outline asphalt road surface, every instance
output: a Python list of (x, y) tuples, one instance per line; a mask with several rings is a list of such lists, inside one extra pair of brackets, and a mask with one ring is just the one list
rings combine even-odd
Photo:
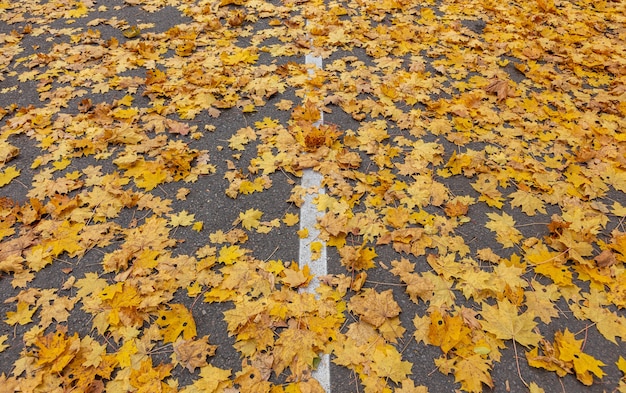
[[(350, 112), (338, 96), (319, 97), (327, 92), (314, 80), (326, 69), (325, 82), (356, 89), (360, 100), (371, 103), (378, 99), (372, 89), (375, 75), (364, 75), (362, 80), (339, 80), (342, 70), (399, 61), (402, 66), (388, 66), (388, 77), (410, 67), (414, 73), (426, 72), (435, 80), (468, 81), (477, 73), (444, 72), (433, 45), (432, 53), (413, 53), (391, 43), (406, 40), (422, 46), (451, 32), (432, 28), (432, 36), (379, 38), (385, 28), (399, 24), (399, 8), (433, 10), (431, 18), (472, 38), (461, 42), (476, 50), (495, 20), (463, 10), (475, 2), (418, 2), (270, 1), (110, 1), (82, 1), (55, 4), (33, 1), (0, 3), (0, 109), (1, 140), (20, 150), (14, 155), (4, 146), (2, 173), (14, 166), (20, 175), (0, 187), (5, 223), (10, 222), (11, 203), (25, 205), (39, 198), (50, 216), (63, 217), (78, 193), (92, 191), (86, 173), (99, 165), (101, 174), (113, 173), (123, 166), (123, 152), (133, 135), (109, 135), (107, 150), (65, 150), (62, 139), (91, 139), (87, 120), (82, 130), (56, 124), (96, 109), (100, 104), (110, 105), (120, 123), (138, 107), (142, 116), (156, 113), (172, 120), (159, 135), (162, 140), (138, 154), (151, 160), (150, 149), (163, 155), (165, 144), (172, 142), (170, 162), (207, 159), (208, 166), (186, 172), (186, 177), (160, 181), (152, 188), (144, 186), (150, 179), (139, 174), (125, 189), (133, 188), (157, 201), (150, 208), (126, 207), (100, 219), (122, 228), (140, 227), (161, 199), (165, 217), (182, 212), (193, 215), (193, 225), (170, 226), (169, 238), (178, 239), (168, 248), (173, 256), (196, 255), (203, 247), (237, 243), (249, 250), (256, 260), (309, 265), (314, 274), (357, 276), (342, 263), (341, 247), (359, 247), (367, 236), (345, 233), (346, 246), (327, 246), (315, 223), (324, 217), (313, 202), (319, 194), (340, 195), (343, 184), (322, 167), (295, 173), (287, 162), (266, 177), (258, 160), (282, 135), (265, 136), (256, 125), (269, 119), (285, 126), (293, 120), (292, 109), (309, 100), (325, 111), (315, 124), (335, 127), (344, 135), (356, 135), (365, 122), (387, 122), (390, 140), (409, 134), (390, 114), (360, 116)], [(97, 241), (74, 258), (70, 249), (63, 249), (29, 277), (10, 268), (7, 249), (0, 264), (0, 336), (6, 336), (0, 356), (0, 375), (10, 379), (6, 391), (12, 391), (11, 378), (26, 380), (24, 357), (33, 347), (29, 342), (42, 320), (56, 319), (44, 328), (44, 334), (61, 326), (102, 343), (111, 338), (93, 328), (95, 315), (82, 308), (81, 302), (46, 317), (55, 301), (38, 305), (31, 322), (9, 323), (20, 302), (36, 291), (38, 300), (45, 289), (71, 299), (78, 293), (74, 281), (92, 273), (113, 283), (121, 281), (116, 270), (103, 267), (103, 259), (122, 247), (127, 236), (117, 233), (104, 246)], [(570, 300), (562, 296), (556, 303), (557, 316), (548, 324), (536, 320), (543, 337), (552, 342), (555, 332), (567, 329), (584, 341), (584, 352), (604, 361), (604, 377), (585, 387), (572, 373), (560, 379), (556, 373), (529, 366), (524, 353), (529, 349), (508, 340), (491, 372), (492, 386), (482, 385), (485, 392), (524, 392), (531, 381), (548, 392), (616, 392), (623, 376), (615, 364), (626, 352), (622, 335), (613, 344), (604, 337), (590, 320), (577, 320), (568, 306)], [(399, 321), (405, 331), (392, 345), (411, 366), (409, 379), (433, 392), (454, 392), (462, 386), (453, 374), (439, 372), (434, 360), (442, 357), (441, 347), (415, 341), (414, 317), (428, 315), (430, 303), (412, 299), (391, 267), (401, 256), (416, 264), (416, 272), (432, 271), (425, 257), (444, 246), (433, 246), (423, 256), (397, 252), (390, 241), (368, 242), (377, 254), (362, 286), (381, 292), (389, 290), (400, 308)], [(216, 352), (207, 360), (212, 366), (240, 373), (243, 360), (223, 315), (234, 307), (232, 302), (204, 302), (180, 288), (169, 299), (191, 310), (199, 338), (207, 335)], [(480, 201), (471, 205), (456, 232), (476, 256), (477, 250), (490, 248), (506, 260), (524, 253), (521, 244), (505, 248), (485, 225), (495, 206)], [(313, 375), (328, 392), (378, 391), (363, 385), (361, 371), (337, 365), (332, 354), (323, 357)], [(322, 38), (325, 19), (330, 27), (336, 20), (346, 21), (344, 35), (350, 35), (348, 20), (364, 22), (358, 27), (380, 47), (344, 42), (338, 32), (333, 52), (316, 47), (316, 36), (296, 33), (316, 25)], [(550, 215), (560, 213), (558, 204), (547, 204), (544, 214), (531, 217), (506, 203), (502, 209), (513, 218), (525, 239), (549, 237)], [(428, 168), (442, 168), (455, 154), (491, 148), (484, 140), (472, 140), (466, 144), (434, 133), (426, 126), (420, 140), (440, 146), (442, 158)], [(232, 52), (219, 58), (233, 69), (211, 82), (211, 72), (193, 74), (187, 63), (201, 59), (204, 69), (213, 69), (215, 57), (202, 57), (202, 51), (218, 50), (233, 43), (240, 48), (264, 48), (254, 53)], [(399, 109), (423, 120), (438, 110), (433, 102), (459, 92), (444, 85), (427, 100), (415, 91), (416, 102), (397, 104)], [(460, 175), (448, 177), (434, 176), (454, 196), (482, 197), (472, 185), (476, 178)], [(357, 168), (366, 174), (386, 155), (355, 148), (358, 154), (348, 157), (342, 168)], [(533, 89), (513, 63), (516, 57), (502, 50), (502, 72), (518, 85)], [(180, 389), (199, 379), (199, 367), (191, 372), (179, 365), (170, 370)], [(24, 234), (28, 225), (10, 223), (0, 227), (0, 238), (4, 245)], [(49, 126), (25, 128), (19, 119), (37, 115), (40, 108), (49, 109)], [(626, 205), (625, 193), (611, 188), (599, 199), (606, 210), (614, 201)], [(622, 219), (611, 214), (601, 233), (607, 243), (613, 230), (624, 231)], [(106, 58), (116, 46), (132, 49), (142, 61)], [(191, 75), (219, 93), (200, 99), (194, 93)], [(150, 354), (154, 365), (171, 361), (172, 350), (166, 345)], [(264, 213), (246, 229), (240, 215), (254, 209)], [(454, 289), (457, 305), (477, 309), (477, 303)], [(398, 164), (410, 148), (395, 150), (387, 145), (389, 158)], [(147, 83), (153, 70), (165, 70), (167, 81)], [(432, 205), (413, 211), (443, 215), (443, 206)], [(259, 190), (246, 194), (233, 180), (246, 181)], [(547, 285), (552, 281), (531, 272), (523, 278)], [(237, 233), (239, 241), (221, 243), (216, 235)], [(590, 282), (575, 274), (575, 286), (589, 291)], [(248, 127), (256, 137), (239, 139), (240, 145), (233, 138)], [(424, 12), (410, 15), (414, 23), (428, 25)], [(72, 173), (82, 173), (82, 185), (72, 188)], [(269, 374), (271, 383), (286, 384), (284, 375)], [(57, 189), (42, 185), (50, 178), (70, 180), (57, 183)], [(357, 320), (359, 314), (346, 312), (344, 327)], [(186, 38), (193, 23), (204, 26), (204, 30)], [(227, 29), (211, 31), (212, 15)], [(626, 319), (623, 308), (612, 306), (609, 311)], [(367, 211), (366, 197), (352, 211)], [(287, 216), (300, 218), (296, 225), (283, 224)], [(21, 391), (57, 391), (42, 387), (32, 390), (23, 386)], [(307, 289), (314, 292), (319, 280), (315, 277)], [(458, 8), (459, 21), (446, 20)], [(176, 264), (171, 275), (186, 274)], [(118, 343), (108, 343), (110, 353), (116, 353)], [(399, 391), (400, 385), (387, 379), (388, 386)], [(385, 57), (376, 51), (395, 47)], [(311, 191), (298, 195), (298, 184)], [(252, 80), (259, 80), (259, 85), (246, 91)], [(52, 130), (68, 128), (65, 137)], [(618, 262), (618, 274), (624, 275), (623, 262)], [(319, 242), (320, 250), (310, 251), (313, 242)], [(328, 16), (318, 12), (326, 2)], [(410, 182), (411, 173), (397, 177)], [(624, 154), (623, 140), (616, 154)], [(322, 135), (321, 148), (330, 142)], [(186, 158), (190, 150), (201, 153)], [(46, 121), (44, 116), (28, 122)], [(601, 251), (596, 248), (590, 260)]]

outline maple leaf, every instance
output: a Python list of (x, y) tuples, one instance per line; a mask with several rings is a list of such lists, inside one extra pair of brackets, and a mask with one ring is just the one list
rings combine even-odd
[(275, 104), (276, 108), (280, 110), (289, 110), (292, 108), (293, 104), (293, 102), (289, 100), (283, 99), (280, 100), (280, 101)]
[(317, 106), (314, 102), (310, 100), (306, 100), (302, 105), (296, 106), (293, 110), (291, 115), (294, 120), (302, 120), (307, 121), (313, 123), (320, 119), (320, 114), (319, 110)]
[(428, 393), (428, 388), (425, 386), (415, 386), (413, 381), (409, 379), (408, 379), (401, 381), (401, 387), (394, 390), (394, 392), (399, 393)]
[(169, 310), (163, 310), (159, 312), (156, 322), (160, 328), (160, 332), (163, 337), (163, 342), (175, 342), (178, 337), (182, 335), (183, 339), (188, 340), (196, 336), (196, 325), (193, 317), (191, 313), (184, 305), (178, 304), (169, 304)]
[[(490, 373), (491, 367), (490, 362), (482, 357), (478, 354), (473, 354), (466, 358), (459, 358), (454, 364), (454, 371), (455, 381), (461, 383), (462, 389), (468, 392), (482, 392), (483, 388), (482, 385), (484, 384), (490, 387), (494, 386)], [(437, 364), (438, 359), (434, 362)]]
[(482, 193), (478, 200), (484, 201), (490, 206), (495, 207), (499, 209), (503, 206), (502, 198), (502, 194), (497, 188), (497, 183), (495, 177), (492, 175), (480, 174), (477, 182), (470, 184), (476, 191)]
[(303, 371), (312, 369), (314, 360), (318, 357), (315, 347), (316, 334), (308, 330), (299, 329), (294, 326), (283, 331), (275, 342), (275, 348), (273, 352), (274, 358), (272, 368), (279, 374), (288, 367), (294, 375), (300, 375)]
[(0, 140), (0, 163), (4, 164), (8, 162), (19, 155), (20, 149), (3, 140)]
[(515, 221), (512, 216), (504, 212), (500, 215), (493, 213), (486, 213), (490, 220), (485, 226), (492, 231), (496, 233), (496, 240), (504, 246), (505, 248), (512, 247), (522, 239), (523, 235), (514, 227)]
[(351, 297), (349, 304), (349, 309), (359, 315), (363, 321), (367, 322), (376, 327), (380, 327), (386, 320), (398, 316), (401, 310), (397, 303), (393, 298), (393, 294), (391, 290), (384, 291), (380, 293), (370, 288), (366, 288), (358, 295)]
[(222, 369), (211, 365), (206, 365), (200, 368), (199, 378), (192, 384), (187, 386), (180, 391), (182, 393), (213, 393), (223, 391), (232, 385), (232, 382), (228, 379), (231, 375), (231, 371)]
[(231, 66), (236, 65), (240, 63), (245, 63), (250, 64), (255, 63), (259, 56), (254, 52), (252, 48), (246, 48), (242, 49), (238, 48), (231, 54), (223, 53), (220, 56), (221, 61), (226, 65)]
[(7, 318), (5, 322), (10, 325), (20, 324), (21, 325), (26, 325), (32, 321), (32, 317), (38, 307), (31, 307), (32, 305), (26, 302), (22, 301), (18, 301), (16, 308), (16, 311), (8, 311), (6, 314)]
[(454, 202), (455, 203), (449, 202), (447, 203), (444, 210), (447, 215), (451, 217), (457, 217), (466, 215), (468, 211), (468, 205), (458, 200)]
[(185, 187), (178, 189), (177, 193), (176, 194), (176, 199), (179, 200), (186, 200), (187, 197), (190, 192), (191, 191), (187, 188), (183, 188)]
[(306, 264), (302, 270), (299, 269), (297, 264), (291, 264), (289, 268), (282, 270), (282, 275), (285, 275), (281, 279), (282, 282), (290, 287), (295, 288), (307, 285), (312, 277), (309, 273), (309, 268)]
[(106, 362), (106, 346), (98, 342), (90, 336), (84, 336), (81, 340), (81, 355), (84, 359), (80, 366), (87, 367), (98, 367), (104, 362)]
[(245, 145), (252, 141), (256, 140), (257, 136), (255, 130), (250, 127), (246, 127), (238, 130), (229, 140), (229, 147), (234, 150), (239, 150), (237, 151), (245, 150)]
[(213, 356), (217, 347), (208, 343), (208, 335), (196, 340), (186, 340), (179, 337), (173, 344), (174, 351), (172, 355), (173, 364), (179, 363), (191, 372), (194, 372), (196, 368), (203, 368), (208, 365), (206, 360), (207, 356)]
[(388, 378), (398, 383), (406, 378), (411, 374), (411, 368), (412, 364), (410, 362), (402, 360), (401, 354), (392, 345), (378, 345), (375, 349), (372, 355), (372, 369), (379, 377)]
[(606, 302), (606, 295), (596, 290), (592, 290), (590, 294), (586, 295), (586, 304), (581, 306), (577, 303), (570, 304), (570, 309), (577, 318), (582, 319), (588, 319), (594, 322), (599, 332), (609, 341), (616, 344), (617, 342), (616, 338), (619, 337), (623, 338), (626, 337), (626, 318), (619, 314), (610, 310), (605, 306)]
[[(298, 223), (300, 219), (299, 216), (299, 215), (291, 213), (286, 213), (284, 218), (283, 219), (284, 224), (288, 226), (292, 226)], [(303, 236), (306, 237), (308, 236)]]
[(470, 336), (470, 329), (464, 325), (464, 321), (460, 315), (456, 315), (452, 316), (447, 314), (442, 315), (439, 310), (434, 310), (430, 315), (431, 321), (428, 333), (428, 339), (430, 344), (440, 346), (443, 352), (447, 353), (463, 341), (467, 340)]
[(249, 230), (254, 228), (258, 228), (263, 212), (255, 208), (251, 208), (244, 212), (239, 213), (239, 218), (233, 222), (233, 225), (238, 225), (236, 224), (241, 223), (244, 228)]
[(525, 291), (524, 295), (526, 299), (525, 304), (530, 312), (532, 312), (545, 323), (549, 324), (553, 318), (558, 316), (558, 310), (553, 302), (557, 301), (560, 296), (556, 285), (551, 285), (545, 286), (533, 280), (531, 286), (534, 290), (530, 291)]
[(72, 337), (67, 337), (66, 333), (62, 330), (57, 331), (52, 332), (45, 336), (37, 338), (35, 343), (38, 348), (38, 357), (37, 364), (40, 366), (45, 366), (53, 373), (61, 372), (74, 358), (80, 349), (80, 340), (77, 332)]
[(572, 362), (574, 370), (578, 379), (585, 385), (591, 385), (593, 382), (593, 374), (600, 378), (605, 375), (600, 367), (606, 365), (602, 362), (597, 360), (591, 356), (582, 352), (581, 348), (583, 340), (576, 340), (574, 335), (566, 328), (563, 332), (557, 331), (555, 334), (555, 342), (554, 347), (558, 354), (558, 358), (566, 362)]
[(534, 216), (537, 212), (542, 214), (546, 214), (545, 205), (542, 199), (538, 197), (532, 193), (524, 190), (520, 188), (520, 189), (508, 195), (509, 198), (511, 198), (511, 206), (516, 207), (521, 207), (522, 211), (529, 216)]
[(144, 393), (157, 392), (174, 392), (174, 389), (168, 386), (163, 380), (170, 375), (172, 364), (161, 364), (155, 367), (153, 366), (151, 357), (146, 359), (142, 360), (138, 368), (131, 368), (130, 372), (129, 381), (130, 385), (138, 392)]
[(512, 339), (527, 347), (537, 345), (541, 336), (533, 331), (536, 325), (533, 314), (529, 312), (518, 314), (517, 307), (507, 300), (497, 301), (497, 306), (491, 306), (483, 302), (481, 314), (483, 318), (481, 324), (484, 330), (493, 334), (499, 339), (507, 340)]
[(499, 102), (505, 99), (510, 96), (514, 96), (513, 92), (509, 85), (508, 81), (503, 80), (499, 79), (494, 79), (489, 85), (485, 87), (485, 90), (490, 93), (495, 93)]
[(582, 346), (583, 340), (576, 340), (574, 335), (566, 327), (565, 331), (556, 331), (554, 338), (554, 346), (543, 339), (541, 345), (544, 355), (538, 355), (538, 349), (536, 348), (526, 354), (529, 364), (534, 367), (543, 368), (551, 371), (555, 371), (557, 375), (562, 376), (574, 372), (578, 380), (587, 385), (593, 384), (593, 374), (600, 378), (605, 375), (601, 368), (605, 364), (589, 355), (582, 352)]
[(366, 270), (374, 267), (373, 259), (378, 256), (373, 247), (366, 247), (366, 243), (365, 242), (359, 247), (347, 246), (342, 247), (339, 251), (341, 258), (341, 264), (350, 270)]
[(173, 227), (184, 226), (189, 226), (193, 224), (195, 216), (194, 214), (190, 214), (185, 210), (181, 210), (178, 214), (169, 214), (170, 220), (169, 224)]
[(0, 187), (2, 187), (10, 183), (11, 181), (19, 176), (22, 170), (16, 169), (16, 166), (10, 166), (5, 169), (1, 172), (0, 173)]

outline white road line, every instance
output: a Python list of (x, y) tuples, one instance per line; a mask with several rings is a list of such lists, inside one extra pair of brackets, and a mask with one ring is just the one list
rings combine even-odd
[[(301, 207), (300, 212), (300, 229), (308, 229), (308, 238), (300, 239), (299, 260), (299, 266), (308, 265), (311, 273), (316, 276), (311, 281), (309, 285), (304, 291), (314, 293), (319, 284), (318, 276), (327, 274), (326, 259), (326, 248), (324, 242), (322, 242), (322, 247), (319, 258), (314, 260), (311, 250), (311, 242), (318, 241), (319, 231), (315, 226), (317, 219), (320, 214), (317, 209), (317, 207), (312, 201), (316, 197), (316, 193), (307, 193), (304, 198), (304, 202)], [(315, 171), (310, 169), (305, 169), (301, 181), (301, 186), (308, 190), (316, 190), (320, 193), (324, 192), (321, 186), (322, 175)]]
[[(322, 175), (311, 169), (304, 169), (301, 180), (301, 186), (307, 190), (316, 190), (316, 192), (309, 193), (307, 192), (300, 210), (300, 229), (307, 228), (309, 237), (300, 240), (299, 247), (299, 266), (302, 267), (308, 265), (311, 273), (315, 276), (311, 281), (305, 291), (310, 293), (314, 293), (319, 284), (318, 276), (327, 275), (327, 265), (326, 246), (323, 241), (319, 258), (314, 260), (311, 250), (311, 242), (318, 241), (319, 231), (315, 226), (317, 222), (317, 218), (321, 215), (313, 201), (317, 193), (323, 193), (324, 189), (321, 187)], [(329, 354), (322, 354), (320, 362), (316, 370), (313, 371), (312, 375), (320, 384), (327, 393), (331, 393), (330, 374), (329, 365), (330, 363)], [(322, 58), (306, 54), (305, 63), (314, 65), (322, 70)], [(320, 112), (320, 120), (316, 125), (323, 123), (323, 113)]]

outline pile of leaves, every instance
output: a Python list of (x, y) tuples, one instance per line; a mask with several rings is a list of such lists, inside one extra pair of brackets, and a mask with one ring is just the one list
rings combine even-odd
[[(513, 348), (520, 381), (532, 392), (542, 392), (541, 381), (524, 381), (523, 364), (591, 385), (612, 374), (612, 391), (626, 392), (626, 359), (609, 353), (590, 354), (585, 338), (591, 330), (620, 350), (626, 337), (626, 194), (626, 3), (617, 1), (543, 0), (504, 3), (490, 0), (222, 1), (150, 0), (49, 2), (31, 0), (0, 3), (0, 103), (0, 269), (4, 303), (12, 308), (3, 316), (0, 349), (12, 355), (0, 367), (3, 391), (262, 392), (321, 392), (323, 387), (311, 376), (323, 353), (356, 376), (365, 392), (427, 392), (428, 376), (414, 374), (403, 348), (410, 339), (417, 348), (439, 347), (431, 367), (451, 376), (463, 392), (480, 392), (495, 385), (492, 377), (507, 348)], [(309, 167), (322, 174), (325, 192), (317, 195), (319, 239), (309, 239), (314, 256), (325, 243), (343, 271), (321, 278), (315, 294), (303, 290), (313, 278), (307, 269), (292, 261), (259, 257), (247, 239), (283, 230), (307, 239), (307, 230), (299, 230), (297, 209), (308, 192), (296, 180)], [(229, 227), (206, 229), (197, 216), (202, 204), (184, 204), (197, 183), (226, 183), (222, 191), (234, 201), (270, 192), (277, 181), (290, 186), (285, 202), (295, 208), (269, 218), (256, 207), (242, 209)], [(223, 320), (241, 361), (228, 370), (210, 363), (221, 349), (198, 331), (200, 302), (206, 310), (227, 303), (224, 313), (210, 315)], [(218, 121), (230, 113), (252, 116), (268, 104), (285, 115), (281, 118), (264, 117), (236, 130)], [(407, 317), (396, 294), (368, 278), (382, 268), (420, 311)], [(204, 242), (191, 253), (181, 253), (182, 238), (197, 232)], [(128, 15), (159, 15), (164, 12), (177, 17), (155, 23), (127, 20)], [(307, 54), (323, 57), (323, 70), (303, 63)], [(63, 273), (63, 283), (50, 283), (46, 277), (52, 271)], [(355, 129), (332, 125), (333, 115)], [(211, 145), (218, 135), (228, 147)], [(88, 331), (74, 317), (85, 315)]]

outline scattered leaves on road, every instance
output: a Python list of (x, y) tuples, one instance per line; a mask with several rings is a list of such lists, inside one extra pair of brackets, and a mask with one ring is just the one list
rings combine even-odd
[[(618, 1), (544, 0), (505, 3), (490, 0), (386, 1), (134, 0), (98, 4), (94, 1), (0, 1), (0, 189), (0, 270), (10, 310), (3, 316), (0, 352), (15, 349), (0, 369), (3, 391), (260, 392), (322, 392), (322, 387), (311, 375), (324, 353), (356, 375), (364, 392), (427, 392), (428, 376), (416, 374), (405, 348), (439, 347), (440, 357), (426, 361), (443, 374), (451, 374), (464, 392), (479, 392), (503, 383), (492, 378), (507, 348), (514, 348), (519, 379), (532, 392), (542, 392), (542, 380), (525, 382), (520, 363), (593, 385), (612, 373), (615, 391), (626, 392), (626, 362), (584, 346), (589, 330), (621, 349), (626, 337), (626, 206), (626, 3)], [(304, 195), (314, 192), (296, 184), (306, 167), (322, 173), (325, 192), (317, 195), (319, 239), (309, 239), (315, 255), (326, 242), (346, 272), (322, 277), (316, 295), (302, 291), (314, 277), (295, 262), (261, 258), (245, 244), (249, 238), (283, 230), (308, 239), (308, 232), (295, 227)], [(225, 182), (224, 193), (233, 200), (267, 192), (280, 180), (292, 188), (285, 201), (294, 207), (277, 218), (253, 206), (237, 212), (231, 227), (209, 229), (184, 200), (205, 207), (192, 184)], [(201, 304), (207, 307), (226, 302), (230, 307), (212, 319), (223, 319), (242, 362), (228, 370), (210, 364), (220, 346), (198, 331)], [(211, 121), (231, 113), (256, 114), (269, 102), (288, 120), (266, 117), (238, 129)], [(177, 249), (189, 230), (202, 234), (205, 244), (187, 255)], [(400, 286), (419, 312), (404, 319), (399, 298), (387, 285)], [(321, 112), (353, 119), (353, 129), (319, 122)], [(391, 282), (367, 280), (372, 268), (388, 271)], [(307, 53), (324, 58), (323, 70), (302, 63)], [(49, 282), (46, 276), (53, 267), (65, 274), (63, 282)], [(163, 12), (177, 17), (152, 23), (149, 17)], [(561, 318), (582, 329), (554, 328)], [(71, 318), (78, 311), (88, 317), (80, 323)], [(207, 139), (222, 141), (218, 147), (201, 143)]]

